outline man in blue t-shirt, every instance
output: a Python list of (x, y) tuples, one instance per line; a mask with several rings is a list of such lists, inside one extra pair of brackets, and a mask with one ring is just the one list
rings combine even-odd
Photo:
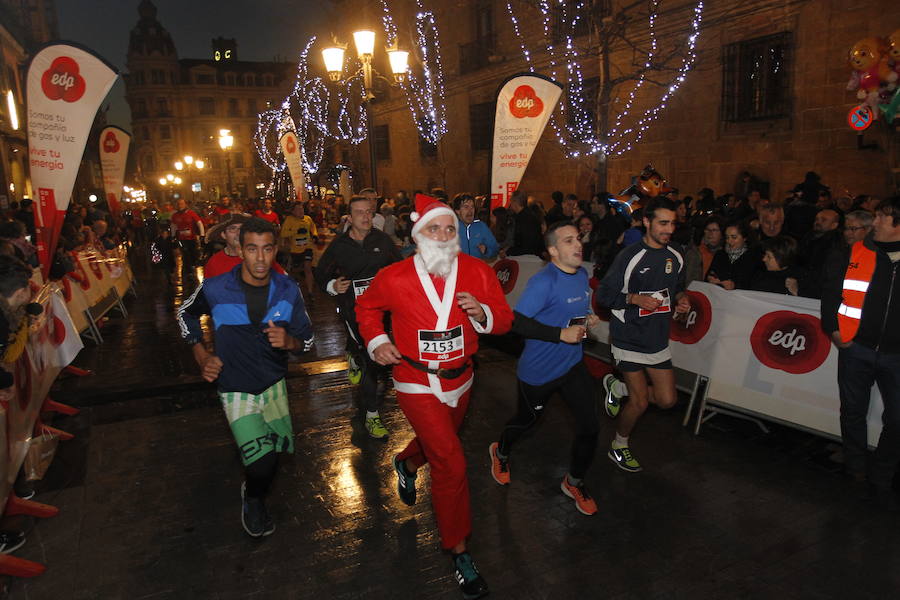
[(558, 221), (548, 228), (544, 239), (552, 261), (530, 279), (514, 310), (515, 319), (512, 330), (526, 338), (525, 347), (518, 364), (517, 376), (519, 385), (518, 412), (504, 427), (498, 442), (492, 443), (489, 448), (492, 464), (492, 475), (499, 484), (506, 485), (510, 482), (509, 457), (511, 447), (522, 434), (536, 424), (552, 395), (559, 391), (573, 413), (577, 424), (569, 471), (561, 483), (561, 490), (575, 501), (576, 507), (582, 514), (591, 515), (597, 512), (596, 503), (586, 489), (583, 479), (594, 457), (599, 429), (592, 381), (583, 361), (582, 341), (588, 329), (596, 324), (598, 318), (591, 313), (591, 291), (586, 270), (582, 267), (582, 247), (576, 227), (569, 221)]

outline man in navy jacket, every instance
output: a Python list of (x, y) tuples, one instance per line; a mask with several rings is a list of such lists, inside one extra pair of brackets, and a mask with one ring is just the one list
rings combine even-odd
[[(276, 529), (263, 501), (275, 474), (278, 452), (293, 452), (293, 436), (285, 381), (289, 351), (309, 350), (313, 342), (312, 326), (299, 289), (294, 279), (271, 270), (277, 251), (277, 237), (272, 223), (254, 217), (241, 226), (240, 239), (243, 262), (228, 272), (205, 280), (178, 310), (178, 320), (183, 338), (192, 346), (193, 354), (207, 382), (218, 381), (218, 393), (245, 467), (246, 479), (241, 489), (243, 527), (251, 537), (270, 535)], [(199, 318), (205, 314), (211, 315), (215, 331), (216, 350), (214, 354), (204, 346)]]

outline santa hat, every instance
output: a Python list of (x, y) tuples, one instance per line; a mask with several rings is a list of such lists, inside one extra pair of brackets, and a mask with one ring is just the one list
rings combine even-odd
[(443, 215), (456, 216), (452, 209), (440, 199), (422, 194), (416, 194), (415, 199), (415, 210), (410, 215), (410, 219), (414, 224), (412, 230), (412, 235), (415, 236), (424, 228), (425, 224), (437, 217)]

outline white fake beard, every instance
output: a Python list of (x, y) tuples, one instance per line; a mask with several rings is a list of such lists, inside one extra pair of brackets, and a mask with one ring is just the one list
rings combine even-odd
[(454, 261), (461, 250), (458, 235), (444, 242), (437, 241), (420, 234), (415, 237), (417, 252), (422, 259), (427, 272), (445, 279), (450, 275)]

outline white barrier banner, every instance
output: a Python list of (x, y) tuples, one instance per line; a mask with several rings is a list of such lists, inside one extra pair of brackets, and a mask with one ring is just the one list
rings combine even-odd
[(125, 170), (132, 135), (117, 126), (108, 126), (101, 131), (100, 138), (100, 157), (104, 188), (108, 206), (112, 214), (116, 216), (120, 213), (120, 197), (123, 190)]
[(27, 75), (27, 122), (30, 172), (38, 203), (35, 212), (39, 258), (46, 278), (58, 238), (91, 127), (98, 108), (118, 76), (117, 71), (101, 58), (89, 51), (67, 43), (56, 43), (44, 47), (32, 58)]
[(512, 193), (516, 190), (539, 140), (562, 93), (562, 86), (548, 77), (532, 73), (514, 75), (499, 88), (496, 106), (492, 151), (491, 174), (491, 209), (501, 206), (507, 206)]

